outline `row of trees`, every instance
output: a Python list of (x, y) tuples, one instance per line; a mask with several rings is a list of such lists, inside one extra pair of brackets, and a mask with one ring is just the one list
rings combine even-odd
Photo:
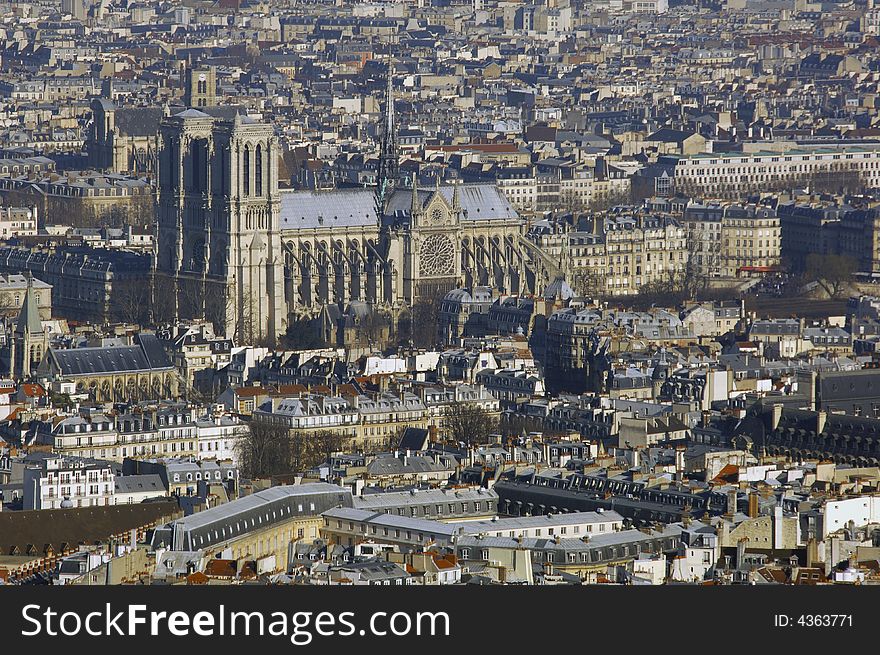
[[(251, 307), (246, 303), (233, 313), (234, 299), (226, 283), (192, 278), (180, 280), (176, 285), (172, 278), (164, 275), (145, 277), (131, 277), (119, 278), (113, 282), (111, 301), (112, 318), (117, 321), (142, 325), (160, 325), (170, 323), (177, 319), (203, 319), (211, 323), (216, 333), (234, 337), (240, 342), (256, 345), (267, 345), (256, 338), (257, 329), (253, 322)], [(227, 326), (227, 318), (234, 314), (235, 321), (231, 326)]]

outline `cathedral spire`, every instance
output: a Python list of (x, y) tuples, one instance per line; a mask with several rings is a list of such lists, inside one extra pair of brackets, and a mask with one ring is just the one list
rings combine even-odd
[(382, 210), (391, 191), (398, 181), (399, 175), (399, 164), (397, 142), (397, 130), (394, 113), (393, 80), (393, 62), (389, 61), (385, 105), (385, 109), (382, 126), (379, 158), (377, 174), (376, 202), (378, 210)]
[(384, 127), (386, 134), (393, 135), (395, 134), (394, 114), (393, 91), (393, 63), (389, 62), (387, 78), (385, 115), (384, 118)]

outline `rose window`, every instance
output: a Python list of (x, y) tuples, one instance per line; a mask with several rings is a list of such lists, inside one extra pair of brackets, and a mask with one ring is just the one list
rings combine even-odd
[(420, 273), (424, 276), (433, 276), (450, 275), (454, 273), (454, 260), (455, 250), (452, 240), (446, 236), (439, 233), (426, 238), (422, 244), (420, 252)]

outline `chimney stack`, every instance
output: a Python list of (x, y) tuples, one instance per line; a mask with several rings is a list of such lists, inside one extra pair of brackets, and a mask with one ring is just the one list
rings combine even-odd
[(783, 407), (782, 403), (775, 403), (772, 407), (772, 420), (771, 429), (775, 431), (778, 427), (781, 419)]
[(748, 501), (748, 514), (749, 518), (757, 518), (759, 515), (759, 495), (757, 492), (749, 493)]
[(737, 510), (737, 490), (733, 489), (727, 492), (727, 506), (725, 514), (725, 518), (733, 518)]

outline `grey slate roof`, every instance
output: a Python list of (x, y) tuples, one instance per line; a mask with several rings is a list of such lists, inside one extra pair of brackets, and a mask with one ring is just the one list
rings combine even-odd
[(157, 529), (153, 538), (153, 547), (164, 544), (174, 550), (192, 550), (205, 548), (235, 538), (279, 521), (305, 516), (316, 516), (329, 509), (336, 506), (351, 507), (351, 492), (336, 485), (324, 483), (305, 484), (273, 487), (183, 518)]
[(343, 189), (331, 192), (299, 191), (282, 191), (281, 196), (281, 206), (280, 217), (282, 230), (290, 230), (344, 227), (378, 226), (379, 220), (376, 213), (373, 189)]
[[(281, 196), (281, 229), (286, 230), (378, 226), (379, 218), (376, 212), (373, 189), (360, 189), (340, 189), (329, 192), (301, 191), (282, 191)], [(520, 216), (494, 184), (467, 184), (459, 186), (459, 199), (462, 211), (462, 220), (479, 220), (516, 219)], [(396, 189), (389, 200), (386, 213), (398, 217), (409, 217), (412, 199), (412, 191), (408, 189)], [(455, 186), (446, 186), (439, 189), (448, 204), (452, 205)], [(437, 190), (420, 189), (418, 193), (423, 207)]]
[(453, 524), (447, 524), (428, 519), (416, 518), (366, 510), (342, 507), (331, 509), (323, 513), (324, 519), (346, 522), (361, 523), (395, 529), (401, 529), (424, 534), (436, 540), (451, 541), (453, 535), (460, 534), (461, 530)]
[(172, 368), (172, 364), (155, 335), (141, 334), (137, 345), (129, 346), (94, 347), (67, 349), (50, 349), (50, 357), (55, 361), (62, 376), (73, 376), (146, 371)]
[(128, 108), (116, 109), (114, 119), (115, 126), (121, 135), (155, 137), (158, 133), (158, 126), (164, 114), (162, 108), (130, 107)]
[(157, 474), (144, 474), (142, 475), (137, 475), (119, 476), (115, 477), (115, 493), (120, 494), (148, 492), (154, 492), (157, 494), (163, 494), (166, 490), (161, 477)]
[(430, 504), (469, 501), (497, 500), (499, 495), (490, 489), (476, 488), (474, 489), (456, 489), (452, 490), (436, 489), (429, 489), (375, 493), (353, 498), (353, 507), (359, 510), (382, 510), (388, 508), (394, 508), (411, 503), (416, 504)]
[(515, 517), (492, 520), (470, 521), (459, 521), (457, 525), (464, 528), (464, 534), (477, 534), (483, 532), (502, 532), (512, 530), (538, 528), (577, 524), (590, 524), (623, 522), (623, 517), (615, 511), (594, 512), (589, 511), (585, 512), (574, 512)]
[[(520, 216), (494, 184), (464, 184), (458, 186), (460, 204), (462, 211), (462, 220), (479, 220), (516, 219)], [(412, 202), (412, 191), (407, 189), (400, 189), (393, 192), (386, 210), (389, 215), (409, 216)], [(441, 186), (440, 191), (444, 199), (450, 206), (453, 204), (454, 186)], [(436, 190), (419, 189), (419, 202), (424, 206)]]

